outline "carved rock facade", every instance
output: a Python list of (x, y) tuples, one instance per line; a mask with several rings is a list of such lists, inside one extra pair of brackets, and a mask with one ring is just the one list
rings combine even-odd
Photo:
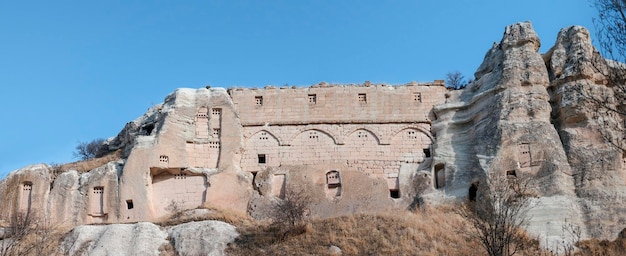
[(201, 206), (225, 208), (263, 218), (271, 216), (271, 207), (293, 190), (304, 190), (311, 198), (310, 215), (325, 217), (359, 212), (402, 211), (419, 203), (437, 203), (465, 200), (473, 184), (491, 174), (532, 177), (540, 197), (533, 200), (531, 232), (552, 244), (566, 238), (561, 226), (568, 223), (585, 227), (585, 236), (612, 238), (626, 225), (624, 203), (626, 172), (625, 157), (611, 142), (623, 140), (623, 117), (601, 110), (589, 101), (589, 95), (606, 99), (609, 107), (622, 108), (622, 103), (614, 101), (614, 87), (603, 75), (605, 61), (591, 45), (588, 31), (580, 26), (562, 29), (554, 47), (544, 55), (537, 53), (541, 42), (529, 23), (519, 23), (507, 27), (502, 40), (488, 51), (471, 84), (465, 90), (447, 91), (441, 81), (423, 84), (390, 85), (329, 85), (324, 83), (306, 88), (287, 87), (256, 89), (178, 89), (143, 116), (127, 124), (119, 135), (107, 141), (108, 151), (122, 151), (122, 159), (81, 174), (72, 170), (55, 176), (47, 165), (33, 165), (14, 172), (0, 183), (0, 201), (5, 202), (0, 218), (7, 221), (9, 216), (21, 212), (36, 211), (44, 213), (55, 221), (73, 224), (154, 221), (166, 215), (173, 209), (189, 209)]

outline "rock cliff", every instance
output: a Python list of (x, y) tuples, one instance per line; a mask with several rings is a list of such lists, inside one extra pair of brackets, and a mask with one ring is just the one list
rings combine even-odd
[(205, 251), (209, 248), (223, 248), (223, 244), (187, 243), (194, 232), (209, 233), (225, 228), (213, 223), (211, 227), (181, 225), (164, 231), (156, 225), (136, 222), (160, 220), (177, 210), (201, 207), (225, 209), (263, 219), (271, 216), (271, 208), (291, 191), (304, 190), (312, 200), (308, 212), (313, 216), (326, 217), (363, 212), (402, 211), (424, 203), (439, 204), (470, 199), (472, 186), (492, 174), (531, 178), (537, 194), (529, 210), (532, 217), (528, 231), (550, 247), (555, 243), (572, 242), (562, 227), (567, 225), (584, 226), (582, 237), (613, 238), (626, 226), (626, 211), (623, 199), (626, 194), (626, 167), (624, 154), (617, 146), (622, 146), (624, 119), (611, 109), (623, 109), (623, 102), (615, 101), (616, 87), (603, 75), (611, 69), (592, 44), (587, 30), (577, 26), (562, 29), (553, 48), (543, 55), (539, 53), (540, 40), (530, 23), (518, 23), (506, 27), (502, 40), (490, 48), (475, 75), (475, 81), (462, 90), (448, 91), (441, 81), (390, 86), (384, 84), (334, 85), (323, 83), (306, 88), (268, 87), (263, 89), (221, 88), (178, 89), (137, 119), (128, 123), (117, 136), (107, 140), (100, 153), (120, 157), (99, 167), (87, 170), (60, 169), (41, 164), (26, 167), (12, 173), (0, 182), (0, 225), (5, 225), (14, 215), (32, 213), (69, 226), (97, 223), (138, 223), (129, 225), (85, 226), (78, 227), (66, 238), (64, 249), (69, 255), (80, 252), (103, 253), (97, 245), (106, 242), (128, 242), (106, 234), (130, 234), (132, 230), (155, 234), (146, 250), (135, 253), (157, 253), (168, 234), (177, 250)]
[[(613, 91), (602, 75), (602, 58), (591, 44), (588, 30), (576, 26), (563, 29), (559, 34), (555, 46), (545, 55), (537, 53), (541, 42), (529, 23), (519, 23), (507, 27), (500, 43), (495, 45), (487, 52), (484, 61), (475, 73), (475, 81), (464, 90), (455, 93), (447, 103), (434, 107), (438, 119), (433, 122), (433, 132), (436, 136), (434, 164), (444, 166), (447, 188), (428, 195), (434, 201), (439, 197), (466, 198), (473, 183), (494, 172), (503, 175), (531, 177), (539, 194), (530, 211), (532, 218), (529, 231), (549, 243), (561, 243), (563, 239), (569, 240), (562, 227), (569, 224), (587, 227), (582, 237), (613, 237), (623, 228), (625, 217), (623, 205), (617, 198), (623, 198), (625, 190), (621, 151), (604, 139), (607, 135), (620, 141), (622, 130), (611, 129), (621, 123), (621, 117), (604, 110), (590, 99), (601, 94), (603, 99), (612, 97)], [(610, 107), (617, 103), (609, 101)]]

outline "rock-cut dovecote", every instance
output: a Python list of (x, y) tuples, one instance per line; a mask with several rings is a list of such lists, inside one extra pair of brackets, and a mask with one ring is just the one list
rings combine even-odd
[[(169, 214), (174, 209), (189, 209), (201, 206), (224, 208), (262, 218), (270, 216), (272, 205), (293, 191), (305, 191), (312, 199), (309, 209), (311, 215), (325, 217), (361, 212), (402, 211), (423, 203), (435, 204), (467, 200), (473, 185), (491, 175), (532, 177), (538, 194), (529, 213), (533, 216), (528, 230), (550, 244), (567, 239), (561, 227), (568, 223), (585, 227), (584, 237), (613, 238), (626, 224), (624, 204), (626, 168), (623, 154), (605, 138), (622, 139), (623, 118), (619, 115), (600, 111), (588, 101), (588, 96), (600, 95), (614, 98), (614, 85), (602, 74), (611, 68), (593, 47), (587, 29), (572, 26), (561, 31), (554, 47), (546, 54), (537, 53), (541, 42), (529, 22), (507, 26), (501, 42), (493, 45), (475, 74), (475, 81), (462, 90), (448, 91), (442, 81), (396, 85), (373, 84), (347, 85), (320, 84), (308, 87), (223, 88), (178, 89), (141, 117), (127, 124), (119, 134), (106, 142), (107, 151), (120, 155), (95, 168), (55, 171), (48, 165), (32, 165), (14, 172), (0, 182), (1, 222), (20, 212), (43, 213), (54, 221), (72, 224), (154, 221)], [(615, 109), (623, 107), (621, 102), (609, 101)]]

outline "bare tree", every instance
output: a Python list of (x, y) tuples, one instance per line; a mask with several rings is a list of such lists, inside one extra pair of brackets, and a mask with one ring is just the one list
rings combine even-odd
[(530, 179), (514, 177), (499, 173), (492, 173), (482, 182), (478, 185), (477, 197), (473, 200), (455, 209), (455, 212), (469, 222), (471, 229), (462, 231), (472, 239), (477, 239), (485, 250), (490, 256), (513, 255), (522, 250), (528, 246), (526, 237), (523, 234), (522, 230), (528, 223), (530, 219), (528, 212), (531, 193), (530, 186)]
[(448, 88), (455, 89), (463, 89), (466, 85), (467, 87), (467, 81), (466, 83), (465, 78), (463, 75), (460, 71), (453, 71), (455, 72), (450, 72), (446, 74), (446, 78), (445, 81)]
[[(626, 118), (626, 109), (623, 103), (626, 102), (626, 63), (626, 30), (626, 0), (592, 0), (593, 4), (598, 12), (598, 17), (592, 20), (596, 29), (596, 41), (602, 54), (607, 60), (601, 58), (592, 60), (592, 64), (596, 71), (604, 75), (608, 80), (608, 86), (612, 88), (613, 94), (609, 97), (603, 94), (597, 95), (590, 91), (579, 88), (574, 88), (586, 99), (593, 104), (596, 109), (598, 109), (596, 118), (603, 118), (603, 116), (621, 116), (622, 119)], [(616, 136), (609, 131), (617, 131), (621, 133), (625, 131), (624, 126), (618, 123), (605, 121), (603, 125), (602, 136), (609, 143), (625, 152), (626, 146), (623, 144), (621, 136)]]
[(309, 210), (308, 208), (311, 203), (311, 198), (308, 194), (306, 190), (302, 189), (294, 188), (286, 190), (283, 199), (279, 199), (274, 210), (274, 222), (277, 224), (282, 224), (288, 226), (289, 228), (293, 228), (303, 223), (307, 216)]
[(626, 0), (595, 0), (594, 5), (598, 12), (598, 17), (593, 19), (593, 22), (597, 31), (597, 41), (604, 56), (612, 60), (624, 63), (626, 59)]
[(52, 225), (49, 219), (41, 216), (35, 212), (29, 212), (25, 213), (17, 213), (11, 218), (9, 226), (4, 228), (3, 236), (0, 239), (0, 256), (19, 255), (47, 255), (55, 253), (56, 247), (58, 244), (58, 239), (62, 234), (60, 228)]
[(185, 210), (185, 200), (171, 200), (169, 204), (164, 209), (170, 213), (170, 218), (173, 220), (177, 220), (181, 218)]
[(75, 150), (73, 154), (74, 157), (83, 160), (94, 159), (92, 158), (100, 157), (99, 152), (104, 142), (104, 139), (100, 138), (93, 140), (89, 142), (79, 142), (79, 143), (75, 148)]

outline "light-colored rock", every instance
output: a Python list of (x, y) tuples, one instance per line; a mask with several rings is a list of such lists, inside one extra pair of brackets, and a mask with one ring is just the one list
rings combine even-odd
[[(543, 219), (556, 225), (564, 223), (566, 218), (572, 223), (579, 225), (584, 223), (581, 215), (568, 215), (569, 212), (582, 212), (577, 200), (572, 171), (557, 131), (551, 122), (550, 95), (546, 89), (551, 84), (543, 57), (537, 52), (540, 42), (530, 23), (519, 23), (507, 27), (501, 42), (490, 49), (475, 75), (477, 80), (471, 84), (458, 96), (458, 100), (434, 107), (438, 119), (433, 122), (433, 131), (436, 135), (434, 165), (445, 164), (446, 187), (435, 192), (459, 199), (467, 198), (471, 184), (485, 178), (487, 173), (497, 173), (501, 175), (514, 174), (519, 177), (532, 177), (535, 189), (542, 198), (537, 205), (541, 208), (531, 212), (535, 219), (527, 229), (534, 235), (540, 235), (551, 241), (540, 241), (552, 243), (551, 239), (565, 236), (561, 228), (547, 228)], [(565, 201), (570, 211), (564, 211), (560, 208), (546, 203), (551, 198), (558, 198)], [(440, 198), (431, 194), (428, 198), (435, 199)]]
[[(105, 152), (121, 152), (121, 160), (108, 163), (84, 173), (70, 171), (58, 174), (45, 165), (28, 166), (12, 173), (0, 182), (0, 226), (5, 225), (10, 216), (29, 210), (50, 218), (53, 223), (81, 224), (156, 221), (168, 217), (174, 209), (188, 210), (203, 206), (227, 210), (261, 219), (271, 217), (273, 206), (291, 190), (304, 190), (312, 199), (307, 213), (318, 218), (364, 212), (401, 211), (423, 203), (436, 204), (466, 200), (471, 186), (492, 173), (532, 178), (538, 196), (529, 212), (532, 218), (528, 231), (548, 247), (572, 241), (560, 226), (573, 225), (585, 227), (582, 236), (613, 239), (626, 224), (626, 157), (610, 143), (623, 140), (624, 117), (600, 109), (588, 99), (601, 99), (609, 108), (626, 109), (623, 103), (616, 100), (615, 86), (602, 74), (623, 64), (605, 61), (591, 44), (588, 30), (578, 26), (562, 29), (553, 48), (544, 55), (539, 54), (540, 40), (529, 22), (508, 25), (501, 41), (490, 48), (475, 75), (475, 80), (465, 90), (447, 91), (441, 81), (392, 86), (383, 84), (339, 85), (324, 83), (305, 88), (291, 87), (178, 89), (166, 97), (164, 103), (152, 107), (142, 116), (128, 123), (116, 137), (107, 140)], [(169, 229), (179, 237), (189, 236), (183, 229)], [(176, 246), (198, 252), (179, 239)], [(205, 232), (213, 227), (190, 227)], [(75, 240), (88, 241), (77, 232)], [(105, 227), (87, 227), (96, 232)]]
[(624, 108), (613, 94), (616, 87), (602, 74), (607, 74), (608, 67), (604, 59), (592, 45), (588, 30), (579, 26), (572, 26), (561, 30), (552, 49), (544, 55), (551, 78), (550, 89), (552, 96), (553, 117), (571, 166), (577, 196), (582, 199), (578, 202), (582, 207), (586, 230), (592, 237), (599, 237), (607, 239), (614, 239), (616, 234), (626, 226), (626, 205), (623, 200), (626, 196), (626, 172), (625, 155), (612, 144), (614, 143), (623, 145), (624, 129), (624, 116), (616, 114), (612, 109)]
[(198, 222), (191, 222), (178, 225), (168, 228), (167, 232), (168, 232), (170, 240), (174, 247), (178, 255), (205, 255), (216, 256), (225, 255), (224, 251), (228, 243), (233, 242), (235, 238), (239, 235), (234, 226), (223, 222), (215, 221), (202, 221)]
[(163, 230), (155, 224), (142, 222), (135, 224), (117, 224), (93, 226), (78, 226), (74, 228), (62, 243), (60, 250), (63, 255), (92, 255), (90, 256), (103, 255), (159, 255), (159, 248), (167, 244), (167, 232)]
[(334, 245), (330, 245), (332, 246), (329, 246), (328, 250), (330, 255), (342, 255), (342, 252), (341, 248), (338, 247)]

